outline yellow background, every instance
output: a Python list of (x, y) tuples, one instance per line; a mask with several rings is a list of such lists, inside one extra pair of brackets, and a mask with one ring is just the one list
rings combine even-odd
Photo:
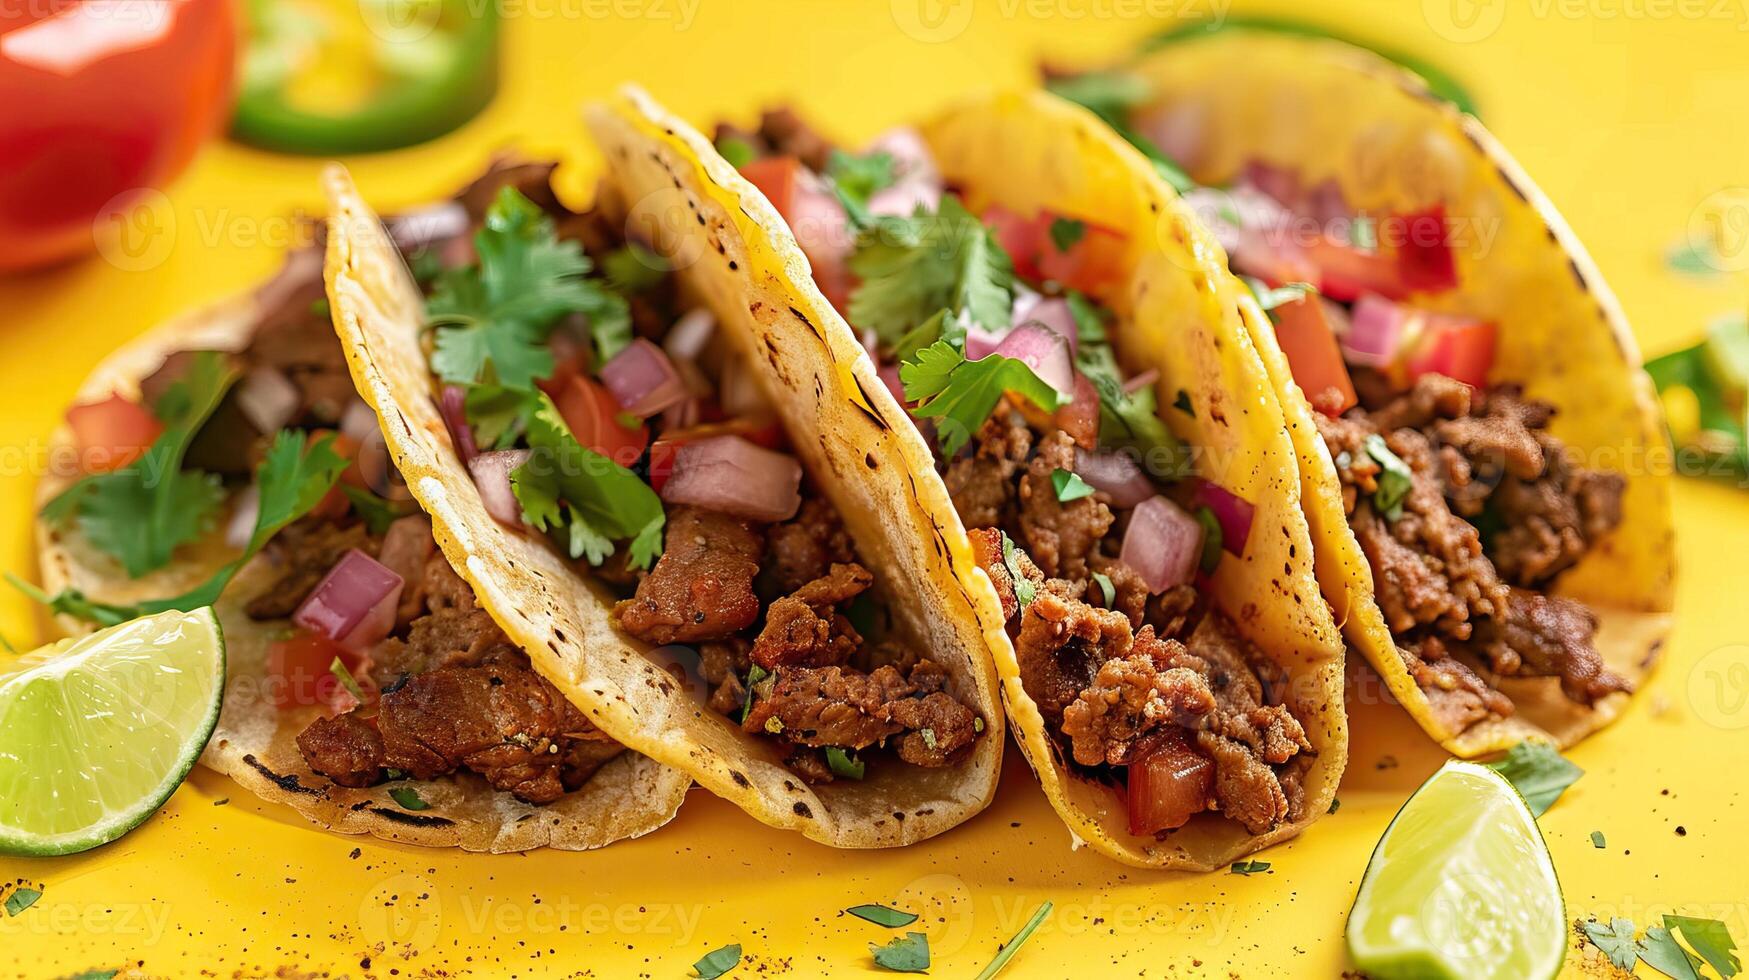
[[(1270, 874), (1150, 875), (1075, 851), (1014, 752), (997, 803), (965, 827), (903, 852), (841, 853), (766, 829), (700, 790), (661, 833), (598, 853), (479, 857), (327, 835), (202, 770), (141, 830), (99, 851), (62, 860), (0, 860), (0, 880), (26, 879), (45, 888), (37, 907), (0, 923), (0, 970), (33, 977), (136, 963), (148, 973), (271, 976), (279, 968), (360, 976), (683, 976), (704, 951), (739, 941), (749, 956), (736, 976), (874, 975), (866, 944), (894, 935), (838, 911), (868, 901), (923, 911), (939, 977), (971, 977), (1042, 900), (1057, 907), (1005, 976), (1333, 976), (1348, 967), (1341, 942), (1345, 914), (1373, 844), (1402, 799), (1440, 763), (1435, 747), (1388, 705), (1358, 704), (1341, 808), (1298, 841), (1266, 853)], [(1224, 14), (1220, 0), (879, 0), (873, 3), (682, 0), (501, 0), (511, 12), (502, 97), (461, 133), (415, 150), (348, 161), (366, 193), (385, 209), (440, 197), (471, 176), (501, 146), (587, 161), (576, 107), (621, 79), (638, 79), (677, 112), (700, 123), (793, 99), (847, 140), (860, 140), (961, 90), (1027, 81), (1040, 53), (1085, 61), (1111, 56), (1176, 12)], [(1241, 4), (1244, 11), (1312, 16), (1435, 59), (1471, 87), (1488, 122), (1564, 212), (1619, 294), (1645, 349), (1658, 353), (1694, 337), (1708, 317), (1746, 304), (1742, 277), (1682, 278), (1660, 261), (1717, 193), (1749, 181), (1749, 14), (1741, 0), (1400, 0), (1373, 4)], [(1749, 494), (1721, 485), (1685, 480), (1676, 490), (1681, 572), (1679, 625), (1665, 662), (1625, 720), (1570, 753), (1588, 773), (1543, 820), (1572, 916), (1626, 914), (1642, 924), (1671, 909), (1721, 918), (1749, 942), (1749, 876), (1742, 856), (1749, 811), (1749, 663), (1741, 557), (1749, 543)], [(271, 272), (294, 229), (287, 215), (318, 210), (317, 162), (215, 143), (160, 201), (133, 248), (0, 285), (0, 545), (0, 567), (31, 574), (30, 503), (40, 448), (82, 375), (111, 348), (169, 315), (253, 284)], [(0, 590), (0, 631), (28, 647), (41, 624), (12, 590)], [(1568, 957), (1568, 972), (1603, 972), (1590, 952)]]

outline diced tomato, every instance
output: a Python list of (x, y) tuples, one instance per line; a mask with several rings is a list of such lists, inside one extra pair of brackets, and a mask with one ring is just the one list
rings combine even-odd
[(1117, 285), (1122, 272), (1127, 240), (1121, 232), (1083, 220), (1083, 232), (1067, 251), (1060, 250), (1049, 234), (1050, 225), (1058, 218), (1046, 212), (1040, 215), (1045, 221), (1044, 239), (1039, 246), (1036, 259), (1041, 279), (1053, 280), (1068, 288), (1098, 296)]
[(103, 400), (71, 407), (66, 413), (66, 420), (73, 433), (79, 454), (81, 470), (91, 473), (109, 472), (126, 466), (138, 459), (162, 433), (163, 424), (144, 406), (115, 393)]
[(1407, 289), (1422, 292), (1439, 292), (1455, 288), (1458, 282), (1454, 256), (1449, 243), (1449, 233), (1443, 203), (1424, 210), (1404, 216), (1405, 238), (1397, 253), (1397, 261), (1401, 280)]
[(1411, 379), (1430, 373), (1446, 375), (1474, 387), (1484, 386), (1494, 358), (1496, 342), (1496, 325), (1490, 322), (1443, 314), (1423, 314), (1425, 320), (1420, 339), (1405, 365)]
[(1273, 309), (1278, 343), (1288, 360), (1294, 379), (1315, 409), (1328, 416), (1337, 416), (1357, 403), (1357, 396), (1340, 348), (1323, 304), (1317, 296), (1309, 295)]
[(809, 262), (817, 285), (833, 305), (842, 310), (848, 300), (855, 279), (848, 269), (848, 259), (854, 247), (847, 216), (840, 201), (793, 156), (757, 158), (740, 169), (741, 174), (769, 200), (790, 227)]
[(1097, 450), (1100, 421), (1100, 404), (1097, 390), (1084, 374), (1076, 371), (1072, 402), (1056, 410), (1055, 425), (1069, 435), (1081, 448), (1091, 451)]
[(679, 448), (687, 443), (722, 435), (737, 435), (766, 449), (781, 450), (787, 445), (787, 436), (780, 423), (772, 419), (741, 418), (723, 422), (706, 423), (665, 433), (650, 448), (650, 485), (659, 493), (672, 475)]
[(1169, 726), (1137, 747), (1128, 768), (1128, 794), (1129, 832), (1136, 835), (1152, 835), (1182, 826), (1207, 807), (1213, 783), (1214, 771), (1212, 761), (1192, 749), (1182, 729)]
[(333, 520), (344, 516), (351, 508), (350, 500), (341, 488), (342, 483), (360, 489), (370, 489), (357, 461), (359, 447), (356, 441), (342, 433), (333, 433), (328, 430), (313, 430), (309, 436), (312, 441), (333, 435), (332, 448), (337, 454), (351, 462), (320, 502), (310, 510), (309, 514), (321, 519)]
[(1399, 262), (1391, 256), (1380, 252), (1364, 251), (1319, 235), (1305, 248), (1305, 254), (1319, 270), (1317, 284), (1322, 295), (1340, 302), (1352, 302), (1364, 293), (1372, 292), (1394, 300), (1405, 299), (1411, 290), (1403, 278)]
[(559, 412), (580, 444), (622, 466), (629, 466), (639, 458), (649, 441), (649, 428), (641, 422), (634, 427), (627, 427), (621, 419), (617, 402), (606, 388), (586, 377), (576, 375), (555, 401)]
[(1011, 258), (1015, 272), (1022, 279), (1036, 281), (1043, 278), (1037, 262), (1040, 249), (1051, 245), (1048, 235), (1051, 216), (1044, 211), (1028, 219), (997, 204), (986, 209), (981, 217), (984, 224), (990, 227), (995, 238)]
[(320, 635), (300, 630), (290, 637), (273, 643), (269, 646), (265, 682), (276, 708), (322, 706), (336, 713), (358, 706), (358, 702), (330, 670), (336, 656), (359, 683), (368, 700), (374, 698), (374, 691), (366, 687), (369, 681), (364, 671), (363, 657)]
[(549, 345), (554, 357), (555, 368), (549, 377), (536, 382), (537, 387), (549, 396), (556, 399), (569, 384), (571, 379), (587, 372), (590, 366), (591, 354), (588, 345), (561, 330), (554, 333)]

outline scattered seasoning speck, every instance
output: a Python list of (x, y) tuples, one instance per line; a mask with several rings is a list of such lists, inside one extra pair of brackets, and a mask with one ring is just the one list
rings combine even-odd
[(360, 859), (361, 854), (361, 848), (354, 848), (350, 853), (349, 857), (354, 860)]
[(212, 805), (216, 807), (219, 806), (225, 806), (230, 802), (229, 798), (220, 798), (222, 799), (215, 800)]
[(1679, 824), (1675, 829), (1676, 836), (1686, 836), (1687, 832), (1686, 828)]

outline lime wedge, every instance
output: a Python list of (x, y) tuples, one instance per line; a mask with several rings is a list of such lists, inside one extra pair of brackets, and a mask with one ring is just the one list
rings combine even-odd
[(219, 625), (210, 608), (189, 612), (171, 611), (105, 629), (87, 637), (55, 643), (0, 666), (0, 854), (51, 855), (83, 851), (118, 838), (142, 822), (176, 790), (200, 754), (218, 721), (225, 676), (224, 643)]
[(1348, 920), (1347, 941), (1354, 964), (1373, 978), (1546, 978), (1555, 976), (1563, 962), (1567, 941), (1564, 905), (1552, 860), (1531, 812), (1515, 788), (1499, 773), (1475, 763), (1451, 761), (1424, 783), (1395, 816), (1373, 853)]

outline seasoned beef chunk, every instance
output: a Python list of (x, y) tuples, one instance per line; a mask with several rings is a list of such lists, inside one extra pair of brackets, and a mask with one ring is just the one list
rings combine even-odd
[[(1215, 704), (1206, 679), (1188, 667), (1168, 665), (1183, 654), (1183, 646), (1176, 641), (1158, 641), (1149, 626), (1136, 639), (1137, 651), (1124, 658), (1105, 661), (1091, 685), (1078, 693), (1077, 700), (1063, 710), (1062, 735), (1070, 741), (1075, 761), (1086, 766), (1127, 764), (1137, 743), (1145, 734), (1165, 724), (1197, 729)], [(1157, 645), (1168, 649), (1156, 655), (1143, 650)]]
[(873, 576), (858, 564), (835, 564), (826, 575), (803, 586), (792, 594), (776, 601), (767, 610), (765, 626), (754, 642), (750, 656), (753, 662), (769, 670), (781, 665), (827, 666), (844, 663), (862, 645), (862, 638), (843, 615), (836, 612), (834, 607), (857, 596), (872, 584)]
[(1196, 746), (1215, 763), (1213, 792), (1220, 811), (1255, 834), (1264, 834), (1289, 817), (1290, 805), (1280, 780), (1272, 768), (1243, 743), (1212, 731), (1201, 731), (1196, 734)]
[(1510, 610), (1502, 623), (1491, 624), (1485, 639), (1494, 669), (1504, 675), (1558, 676), (1565, 696), (1588, 705), (1611, 693), (1631, 691), (1631, 684), (1604, 665), (1592, 645), (1598, 619), (1588, 608), (1574, 600), (1516, 589), (1511, 593)]
[(1106, 661), (1127, 657), (1134, 640), (1129, 621), (1122, 613), (1101, 609), (1042, 588), (1023, 612), (1015, 647), (1023, 687), (1053, 728), (1062, 725), (1063, 713), (1093, 681)]
[(751, 662), (749, 655), (750, 645), (748, 641), (737, 637), (729, 640), (701, 644), (699, 648), (701, 674), (709, 684), (719, 684), (729, 677), (746, 674)]
[(948, 766), (962, 750), (972, 744), (977, 734), (977, 719), (975, 713), (946, 693), (933, 691), (918, 698), (905, 698), (888, 704), (889, 716), (906, 731), (897, 744), (897, 752), (904, 761), (921, 767), (934, 768)]
[(580, 758), (597, 768), (608, 745), (596, 746), (597, 752), (576, 753), (576, 740), (603, 742), (601, 734), (556, 688), (529, 668), (508, 661), (473, 667), (447, 667), (412, 677), (403, 686), (382, 696), (378, 719), (387, 767), (403, 770), (416, 779), (431, 779), (465, 767), (478, 773), (496, 788), (536, 805), (553, 802), (567, 791), (566, 764)]
[(521, 656), (520, 651), (485, 609), (477, 604), (473, 591), (439, 553), (427, 557), (418, 590), (424, 597), (425, 611), (412, 620), (404, 636), (389, 636), (373, 647), (368, 674), (380, 689), (396, 687), (402, 678), (450, 666), (474, 666), (494, 657)]
[(1115, 519), (1109, 507), (1095, 495), (1064, 502), (1058, 500), (1052, 477), (1057, 470), (1073, 471), (1075, 463), (1075, 443), (1065, 431), (1057, 430), (1044, 437), (1018, 486), (1018, 541), (1045, 575), (1081, 582), (1089, 577), (1088, 561), (1105, 538)]
[(349, 712), (332, 718), (318, 718), (296, 737), (296, 743), (302, 756), (313, 771), (344, 787), (363, 788), (379, 783), (383, 776), (384, 745), (377, 729)]
[(946, 673), (931, 661), (918, 661), (907, 676), (888, 664), (864, 674), (841, 667), (779, 667), (769, 693), (758, 696), (744, 726), (745, 731), (779, 734), (786, 740), (802, 746), (862, 749), (903, 733), (897, 748), (902, 759), (918, 766), (948, 766), (976, 736), (978, 725), (975, 714), (942, 690)]
[(823, 173), (827, 166), (833, 145), (809, 126), (794, 110), (786, 107), (763, 111), (757, 131), (749, 131), (727, 124), (719, 124), (713, 138), (719, 142), (727, 138), (739, 139), (754, 148), (760, 155), (791, 156), (799, 158), (809, 169)]
[(250, 600), (245, 607), (247, 615), (256, 620), (281, 619), (292, 615), (339, 560), (350, 550), (356, 549), (375, 555), (378, 549), (361, 523), (338, 524), (320, 518), (306, 517), (286, 527), (273, 537), (266, 549), (266, 555), (278, 571), (278, 577), (259, 594)]
[(1284, 672), (1255, 655), (1255, 650), (1223, 615), (1208, 615), (1198, 625), (1187, 643), (1189, 653), (1200, 663), (1218, 705), (1206, 727), (1246, 746), (1261, 760), (1272, 765), (1282, 764), (1301, 752), (1309, 752), (1313, 749), (1301, 724), (1279, 700), (1278, 696), (1266, 687), (1265, 680), (1283, 688), (1287, 682)]
[(749, 627), (759, 615), (759, 602), (752, 585), (764, 547), (763, 537), (753, 523), (713, 511), (683, 506), (670, 511), (665, 550), (648, 576), (638, 586), (633, 598), (620, 602), (614, 611), (622, 629), (651, 644), (694, 643), (725, 639)]
[[(342, 348), (328, 316), (312, 305), (325, 297), (319, 276), (306, 285), (285, 294), (278, 308), (270, 311), (257, 329), (243, 355), (246, 367), (278, 370), (298, 390), (300, 401), (295, 419), (315, 424), (331, 425), (339, 421), (348, 404), (357, 397)], [(238, 389), (231, 390), (226, 399), (237, 397)]]
[(832, 565), (855, 562), (854, 547), (837, 514), (823, 497), (807, 495), (795, 517), (771, 528), (761, 578), (762, 585), (768, 583), (778, 595), (790, 593), (815, 580), (826, 576)]
[(966, 527), (1010, 527), (1017, 494), (1016, 475), (1021, 471), (1031, 451), (1032, 437), (1031, 430), (1000, 406), (974, 435), (972, 451), (948, 464), (943, 477), (957, 511)]

